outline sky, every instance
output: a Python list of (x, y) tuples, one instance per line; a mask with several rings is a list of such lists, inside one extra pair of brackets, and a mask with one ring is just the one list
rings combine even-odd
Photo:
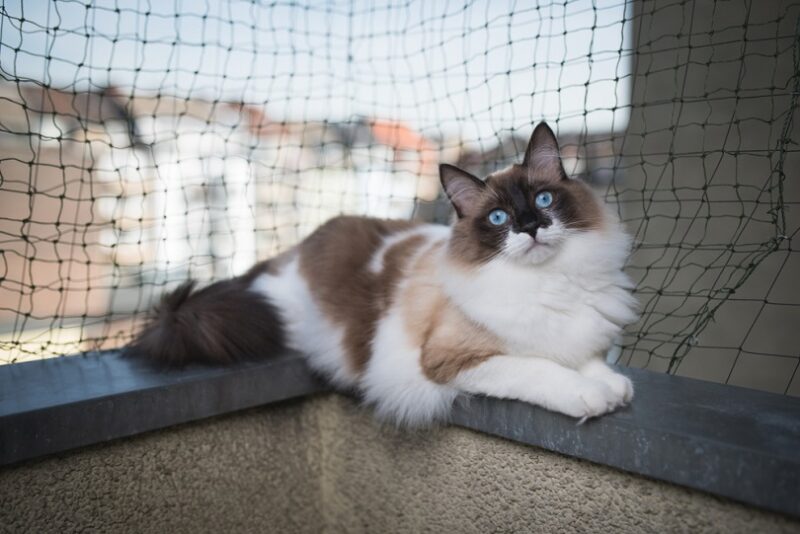
[(481, 141), (511, 130), (528, 131), (540, 118), (555, 122), (558, 132), (623, 130), (627, 124), (631, 62), (625, 0), (572, 0), (566, 2), (477, 1), (464, 3), (443, 1), (297, 2), (95, 0), (0, 0), (0, 73), (7, 79), (29, 79), (68, 89), (118, 85), (124, 93), (168, 94), (183, 97), (243, 101), (264, 106), (268, 116), (278, 120), (347, 120), (361, 115), (401, 120), (431, 136), (456, 135), (467, 141)]

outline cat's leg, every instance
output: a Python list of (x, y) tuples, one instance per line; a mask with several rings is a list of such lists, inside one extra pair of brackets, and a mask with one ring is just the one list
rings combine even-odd
[(579, 371), (582, 375), (592, 379), (602, 381), (627, 403), (632, 400), (634, 393), (634, 389), (631, 380), (611, 368), (600, 358), (593, 358), (587, 363), (580, 367)]
[(434, 382), (426, 377), (420, 364), (420, 348), (415, 345), (408, 335), (401, 308), (396, 307), (380, 320), (372, 343), (373, 351), (360, 380), (359, 386), (365, 401), (374, 406), (376, 416), (382, 420), (391, 421), (400, 426), (424, 426), (446, 417), (458, 392), (448, 384)]
[(539, 406), (577, 418), (585, 418), (597, 416), (612, 411), (625, 403), (624, 392), (617, 391), (601, 380), (595, 379), (546, 359), (520, 356), (498, 355), (489, 358), (476, 366), (462, 370), (452, 380), (451, 385), (464, 392), (525, 401)]

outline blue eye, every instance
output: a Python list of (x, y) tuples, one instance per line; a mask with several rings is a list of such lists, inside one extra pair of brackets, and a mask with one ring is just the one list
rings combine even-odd
[(553, 195), (549, 191), (545, 191), (538, 194), (535, 199), (535, 203), (536, 207), (541, 208), (547, 208), (552, 204), (553, 200)]
[(488, 218), (491, 224), (498, 226), (505, 224), (508, 220), (508, 214), (504, 211), (500, 209), (495, 209), (489, 214)]

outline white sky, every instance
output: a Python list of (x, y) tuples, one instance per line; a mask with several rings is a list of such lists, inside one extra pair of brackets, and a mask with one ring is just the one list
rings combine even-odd
[(624, 129), (627, 124), (630, 66), (630, 23), (623, 24), (626, 0), (577, 0), (557, 2), (476, 1), (471, 3), (411, 0), (407, 2), (308, 2), (138, 1), (110, 0), (84, 1), (6, 0), (0, 19), (0, 65), (5, 78), (26, 77), (62, 88), (115, 85), (131, 91), (244, 101), (265, 105), (268, 115), (276, 119), (345, 120), (361, 114), (403, 120), (427, 134), (459, 135), (466, 141), (481, 141), (513, 128), (528, 132), (532, 124), (543, 118), (555, 122), (560, 131)]

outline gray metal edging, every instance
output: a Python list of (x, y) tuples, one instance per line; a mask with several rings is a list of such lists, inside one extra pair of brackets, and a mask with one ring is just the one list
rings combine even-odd
[[(479, 397), (458, 399), (452, 419), (453, 424), (650, 477), (694, 488), (800, 518), (800, 399), (633, 369), (620, 369), (636, 383), (636, 397), (631, 407), (578, 426), (575, 420), (519, 402)], [(287, 354), (258, 362), (226, 367), (193, 367), (178, 371), (159, 371), (123, 358), (116, 352), (0, 366), (0, 466), (11, 463), (233, 411), (329, 390), (313, 377), (298, 354)]]

